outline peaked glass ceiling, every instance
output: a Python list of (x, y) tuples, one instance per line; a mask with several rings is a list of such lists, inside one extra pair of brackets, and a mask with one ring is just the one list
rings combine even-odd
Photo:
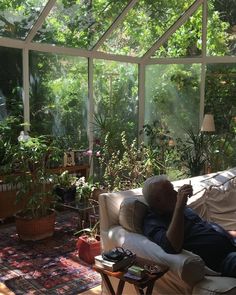
[(140, 0), (128, 14), (123, 22), (112, 34), (104, 44), (101, 49), (103, 52), (118, 54), (141, 57), (154, 43), (184, 12), (194, 1), (190, 0), (167, 1), (165, 0), (160, 1)]
[(202, 50), (202, 7), (200, 6), (196, 12), (188, 19), (186, 23), (181, 26), (155, 53), (151, 58), (166, 57), (196, 57), (201, 56)]
[[(208, 7), (207, 16), (207, 33), (206, 52), (208, 56), (236, 56), (236, 0), (229, 0), (225, 1), (215, 0), (118, 0), (0, 0), (0, 41), (2, 46), (12, 46), (20, 49), (26, 46), (18, 40), (26, 40), (31, 49), (41, 50), (50, 52), (52, 47), (42, 47), (46, 45), (44, 44), (58, 46), (60, 52), (66, 48), (75, 48), (94, 52), (99, 51), (100, 57), (109, 58), (108, 54), (130, 57), (144, 57), (145, 62), (150, 56), (154, 58), (183, 57), (202, 57), (202, 34), (203, 30), (202, 23), (202, 8), (205, 1)], [(1, 41), (1, 37), (15, 39), (13, 44), (7, 39)], [(90, 56), (88, 52), (83, 56)], [(81, 51), (77, 51), (79, 56)], [(38, 47), (40, 42), (42, 46)], [(138, 58), (135, 62), (139, 62)]]
[(78, 47), (84, 49), (91, 49), (110, 26), (128, 2), (128, 0), (111, 1), (103, 0), (83, 1), (85, 0), (75, 1), (68, 1), (58, 0), (43, 24), (42, 28), (37, 33), (33, 41), (45, 42), (70, 47)]
[(15, 1), (0, 0), (0, 36), (5, 37), (20, 39), (25, 39), (29, 31), (37, 19), (41, 12), (44, 7), (48, 1), (46, 0), (27, 0)]

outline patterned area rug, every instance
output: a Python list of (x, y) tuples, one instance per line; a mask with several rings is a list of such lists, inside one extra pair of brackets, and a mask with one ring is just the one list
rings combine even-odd
[(101, 280), (100, 275), (91, 269), (91, 266), (79, 259), (78, 255), (78, 251), (75, 246), (77, 238), (73, 234), (78, 223), (78, 217), (76, 213), (68, 212), (61, 212), (57, 218), (55, 233), (53, 237), (41, 241), (33, 242), (24, 242), (19, 239), (14, 224), (0, 229), (0, 282), (2, 282), (17, 295), (46, 294), (54, 295), (59, 294), (65, 294), (72, 295), (81, 293), (94, 287), (101, 284)]

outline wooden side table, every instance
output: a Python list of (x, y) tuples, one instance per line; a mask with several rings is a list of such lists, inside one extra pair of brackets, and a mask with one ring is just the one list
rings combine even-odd
[[(106, 269), (98, 267), (94, 264), (93, 269), (100, 273), (109, 295), (122, 295), (123, 289), (126, 282), (127, 282), (133, 285), (138, 295), (151, 295), (152, 293), (155, 281), (164, 275), (168, 270), (169, 269), (159, 270), (161, 271), (154, 274), (147, 273), (145, 277), (139, 280), (135, 280), (128, 278), (124, 276), (127, 271), (128, 270), (114, 272), (106, 270)], [(119, 279), (117, 290), (115, 291), (112, 285), (109, 277), (114, 277), (118, 279)], [(144, 290), (146, 287), (146, 293)]]

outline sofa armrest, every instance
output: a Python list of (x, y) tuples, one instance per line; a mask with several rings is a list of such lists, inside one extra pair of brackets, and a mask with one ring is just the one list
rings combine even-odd
[(121, 246), (130, 250), (134, 252), (138, 256), (152, 261), (156, 263), (162, 267), (168, 267), (170, 271), (174, 273), (189, 285), (192, 286), (203, 278), (205, 273), (204, 269), (205, 265), (204, 261), (198, 256), (188, 251), (184, 250), (179, 254), (169, 254), (165, 252), (162, 248), (147, 238), (143, 235), (135, 233), (130, 232), (126, 230), (120, 226), (113, 226), (107, 233), (103, 232), (101, 236), (102, 240), (109, 240), (113, 246)]

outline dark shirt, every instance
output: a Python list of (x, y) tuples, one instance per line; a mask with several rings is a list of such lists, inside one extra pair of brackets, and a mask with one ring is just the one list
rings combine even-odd
[[(207, 266), (216, 271), (220, 271), (220, 266), (222, 261), (227, 255), (227, 254), (236, 250), (231, 237), (223, 228), (216, 224), (202, 220), (192, 209), (186, 207), (184, 213), (184, 239), (182, 248), (192, 252), (200, 256), (205, 262)], [(150, 211), (145, 218), (143, 226), (144, 234), (151, 240), (163, 248), (168, 253), (175, 254), (177, 253), (168, 240), (166, 236), (166, 232), (168, 229), (172, 216), (170, 215), (160, 215)]]

